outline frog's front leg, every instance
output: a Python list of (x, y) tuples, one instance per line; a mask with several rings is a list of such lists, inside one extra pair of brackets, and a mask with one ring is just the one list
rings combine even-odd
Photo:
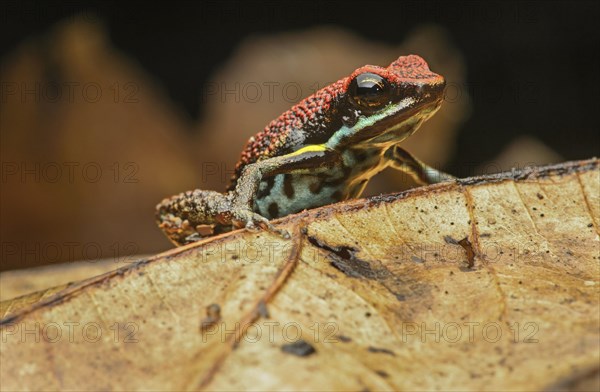
[[(255, 199), (262, 179), (266, 177), (284, 173), (313, 173), (339, 165), (342, 159), (340, 154), (321, 145), (310, 145), (295, 152), (285, 155), (266, 159), (247, 165), (243, 170), (237, 182), (234, 190), (230, 192), (235, 214), (239, 221), (249, 227), (256, 225), (278, 232), (264, 217), (253, 212)], [(289, 237), (286, 231), (283, 236)], [(244, 220), (244, 217), (253, 218)]]
[(455, 177), (449, 174), (437, 170), (420, 161), (405, 150), (397, 146), (393, 146), (386, 151), (385, 156), (389, 161), (393, 168), (409, 174), (418, 184), (423, 185), (432, 184), (455, 179)]

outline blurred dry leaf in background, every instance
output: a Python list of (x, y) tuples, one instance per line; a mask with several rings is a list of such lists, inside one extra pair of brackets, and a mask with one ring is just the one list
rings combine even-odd
[(1, 269), (30, 267), (51, 262), (86, 260), (113, 257), (116, 263), (119, 257), (133, 253), (156, 251), (167, 248), (168, 243), (154, 224), (154, 205), (164, 197), (185, 185), (191, 188), (199, 174), (186, 143), (188, 125), (177, 110), (168, 103), (161, 92), (136, 64), (111, 48), (101, 24), (88, 21), (67, 22), (58, 26), (44, 38), (32, 39), (21, 45), (17, 51), (2, 61), (2, 81), (17, 89), (0, 107), (0, 125), (2, 132), (3, 187), (0, 207), (2, 212), (1, 236), (4, 244), (15, 245), (4, 253)]
[(535, 166), (562, 162), (565, 159), (538, 139), (527, 135), (523, 135), (514, 140), (504, 148), (504, 149), (497, 157), (482, 165), (477, 170), (478, 174), (488, 174), (508, 171), (514, 168), (523, 168), (527, 166)]
[[(171, 251), (89, 280), (0, 303), (2, 344), (0, 373), (4, 389), (220, 390), (598, 390), (600, 370), (599, 258), (600, 188), (598, 159), (422, 187), (398, 194), (328, 206), (279, 220), (281, 225), (297, 235), (291, 241), (263, 232), (239, 231)], [(72, 335), (64, 326), (71, 321)]]

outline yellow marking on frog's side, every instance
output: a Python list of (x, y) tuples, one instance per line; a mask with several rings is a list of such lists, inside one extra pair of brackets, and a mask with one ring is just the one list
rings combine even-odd
[(327, 151), (328, 149), (325, 144), (319, 144), (317, 145), (308, 145), (296, 151), (286, 155), (289, 157), (294, 156), (309, 152), (320, 152)]

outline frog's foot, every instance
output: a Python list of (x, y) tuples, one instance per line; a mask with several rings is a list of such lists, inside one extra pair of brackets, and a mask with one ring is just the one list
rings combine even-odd
[(172, 242), (179, 246), (195, 242), (203, 238), (211, 235), (213, 233), (203, 233), (195, 227), (186, 219), (170, 214), (166, 214), (160, 217), (159, 227)]
[(194, 242), (214, 234), (215, 228), (222, 223), (214, 218), (217, 216), (218, 208), (228, 203), (222, 194), (212, 191), (195, 190), (182, 193), (165, 199), (157, 205), (156, 212), (156, 220), (160, 228), (170, 240), (178, 246)]
[(244, 228), (255, 231), (258, 228), (274, 233), (286, 239), (291, 238), (289, 233), (285, 230), (279, 229), (270, 223), (268, 219), (248, 209), (242, 208), (234, 208), (231, 212), (233, 226), (237, 228)]
[(455, 180), (456, 177), (438, 170), (422, 162), (403, 149), (396, 145), (388, 149), (385, 154), (386, 158), (389, 159), (392, 167), (410, 175), (417, 184), (424, 185), (433, 184), (448, 181)]

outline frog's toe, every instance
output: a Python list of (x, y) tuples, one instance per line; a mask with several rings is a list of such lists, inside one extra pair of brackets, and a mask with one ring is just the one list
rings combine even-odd
[(285, 239), (287, 239), (291, 238), (289, 233), (285, 230), (276, 228), (275, 226), (271, 224), (268, 220), (265, 219), (265, 222), (261, 222), (260, 225), (263, 229), (279, 235)]
[(172, 214), (165, 214), (159, 218), (159, 227), (166, 235), (172, 242), (179, 246), (194, 241), (188, 241), (186, 238), (196, 233), (195, 231), (187, 219), (182, 219)]
[(252, 231), (256, 231), (260, 228), (251, 220), (247, 222), (244, 227), (248, 230)]
[(239, 227), (244, 227), (249, 230), (254, 231), (258, 230), (259, 228), (279, 235), (288, 240), (291, 237), (287, 231), (279, 229), (270, 223), (268, 219), (258, 214), (251, 211), (244, 211), (236, 211), (234, 214), (234, 226)]
[(277, 229), (278, 234), (279, 234), (285, 239), (290, 239), (291, 237), (291, 236), (287, 230), (279, 229)]
[(247, 222), (246, 227), (246, 228), (250, 228), (255, 230), (258, 228), (260, 228), (264, 230), (272, 231), (275, 229), (273, 225), (269, 222), (269, 220), (259, 214), (253, 213), (251, 219)]
[(187, 244), (199, 241), (203, 238), (199, 233), (194, 233), (187, 236), (183, 239), (182, 244)]
[(253, 216), (256, 215), (252, 211), (243, 209), (233, 209), (232, 212), (232, 225), (236, 228), (240, 228), (255, 229), (255, 224), (256, 218)]

